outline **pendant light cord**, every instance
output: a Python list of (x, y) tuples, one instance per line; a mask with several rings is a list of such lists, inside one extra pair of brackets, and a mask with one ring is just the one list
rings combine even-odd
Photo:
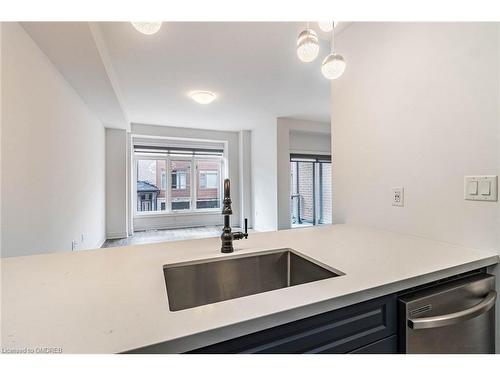
[(335, 24), (336, 23), (332, 22), (331, 40), (330, 45), (331, 51), (329, 52), (334, 53), (334, 34)]

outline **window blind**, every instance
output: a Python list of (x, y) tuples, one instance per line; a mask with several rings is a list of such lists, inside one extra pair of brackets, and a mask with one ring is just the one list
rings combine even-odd
[(290, 154), (290, 161), (293, 162), (317, 162), (330, 163), (331, 161), (331, 155), (320, 155), (300, 154)]
[(150, 145), (134, 145), (134, 152), (137, 153), (158, 154), (161, 155), (169, 155), (196, 156), (223, 156), (224, 150), (215, 148), (214, 149), (210, 148), (184, 147), (158, 146)]

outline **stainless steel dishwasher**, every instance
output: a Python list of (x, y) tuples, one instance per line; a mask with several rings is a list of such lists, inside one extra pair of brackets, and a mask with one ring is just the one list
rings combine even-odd
[(400, 297), (398, 301), (399, 329), (399, 352), (403, 353), (438, 354), (453, 354), (462, 353), (479, 354), (495, 353), (495, 305), (496, 297), (494, 276), (482, 273), (451, 281)]

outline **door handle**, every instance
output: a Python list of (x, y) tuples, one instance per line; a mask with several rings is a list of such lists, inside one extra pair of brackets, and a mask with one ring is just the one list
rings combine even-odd
[(441, 327), (460, 323), (478, 316), (490, 310), (494, 306), (497, 295), (496, 291), (490, 291), (481, 302), (467, 309), (449, 314), (430, 317), (412, 319), (408, 319), (408, 327), (415, 330), (421, 329), (425, 329)]

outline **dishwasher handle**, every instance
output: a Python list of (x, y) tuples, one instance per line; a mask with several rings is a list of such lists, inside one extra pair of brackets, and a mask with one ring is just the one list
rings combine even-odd
[(434, 328), (452, 325), (474, 318), (490, 310), (494, 306), (497, 295), (496, 291), (490, 291), (481, 302), (465, 310), (444, 315), (412, 319), (408, 319), (408, 327), (415, 330)]

